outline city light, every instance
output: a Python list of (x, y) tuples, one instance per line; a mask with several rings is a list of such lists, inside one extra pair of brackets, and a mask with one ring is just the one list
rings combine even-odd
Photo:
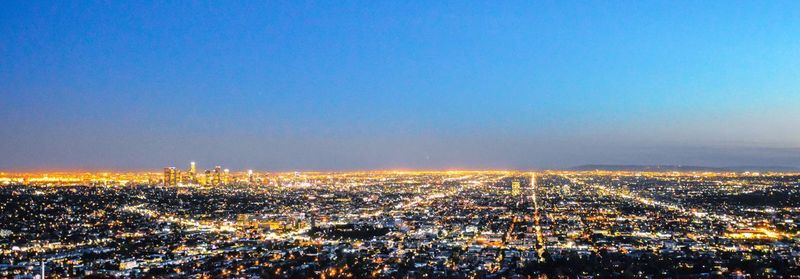
[[(303, 276), (335, 278), (443, 276), (447, 277), (532, 276), (619, 274), (632, 269), (653, 268), (675, 274), (693, 274), (696, 270), (719, 275), (743, 274), (766, 275), (764, 267), (780, 263), (788, 270), (798, 270), (798, 218), (800, 214), (792, 198), (798, 196), (800, 173), (739, 173), (560, 171), (527, 172), (499, 171), (260, 172), (255, 170), (230, 171), (219, 166), (199, 172), (191, 162), (185, 170), (168, 166), (163, 172), (117, 173), (3, 173), (0, 204), (2, 215), (0, 254), (7, 264), (0, 266), (0, 275), (28, 274), (40, 267), (41, 260), (51, 276), (211, 276)], [(729, 259), (708, 264), (708, 255)], [(585, 262), (597, 261), (600, 269), (589, 269)], [(679, 259), (679, 265), (658, 265)], [(754, 269), (741, 269), (742, 260)], [(604, 263), (605, 258), (615, 259), (615, 264)]]

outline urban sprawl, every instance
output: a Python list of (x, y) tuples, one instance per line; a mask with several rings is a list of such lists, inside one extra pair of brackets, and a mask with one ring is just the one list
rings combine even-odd
[(187, 169), (166, 168), (161, 172), (104, 172), (0, 173), (0, 277), (19, 278), (113, 277), (368, 278), (578, 278), (626, 277), (631, 278), (798, 278), (800, 271), (800, 174), (776, 173), (588, 171), (402, 171), (336, 172), (288, 172), (230, 171), (221, 167), (199, 172), (193, 162)]

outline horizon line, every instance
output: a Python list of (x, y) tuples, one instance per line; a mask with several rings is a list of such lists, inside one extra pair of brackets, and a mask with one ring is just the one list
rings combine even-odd
[[(231, 169), (231, 173), (244, 172), (249, 170), (262, 173), (290, 173), (294, 172), (305, 173), (346, 173), (369, 172), (395, 172), (399, 173), (406, 172), (537, 172), (560, 171), (582, 172), (597, 171), (620, 172), (677, 172), (696, 173), (700, 172), (711, 173), (728, 173), (761, 172), (784, 173), (800, 173), (800, 168), (792, 166), (736, 166), (718, 167), (712, 166), (667, 164), (659, 165), (601, 164), (585, 164), (564, 168), (540, 168), (524, 169), (510, 168), (506, 169), (488, 168), (396, 168), (334, 169), (307, 169), (303, 170), (297, 169), (257, 169), (253, 168)], [(106, 173), (161, 173), (164, 169), (96, 169), (86, 168), (84, 169), (0, 169), (0, 174), (36, 174), (59, 173), (89, 173), (93, 174)], [(688, 170), (681, 170), (669, 169), (670, 167), (703, 168), (708, 169)], [(764, 168), (760, 170), (736, 170), (733, 168), (747, 168), (745, 167)], [(637, 167), (666, 167), (663, 169), (634, 169)], [(580, 167), (598, 166), (594, 169), (580, 169)], [(631, 169), (607, 169), (614, 167), (628, 167)], [(775, 170), (783, 167), (785, 170)]]

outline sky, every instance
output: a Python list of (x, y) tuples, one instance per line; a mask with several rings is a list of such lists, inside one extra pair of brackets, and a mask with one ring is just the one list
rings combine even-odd
[(284, 170), (421, 169), (533, 169), (564, 168), (585, 164), (670, 164), (716, 166), (800, 166), (800, 1), (206, 1), (1, 1), (0, 6), (0, 170), (110, 169), (137, 170), (183, 167), (195, 160), (201, 170), (219, 165), (233, 169)]

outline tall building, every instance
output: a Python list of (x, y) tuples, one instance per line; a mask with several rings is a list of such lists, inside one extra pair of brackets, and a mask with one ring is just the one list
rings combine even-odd
[(514, 180), (512, 181), (511, 194), (513, 196), (519, 196), (521, 192), (521, 184), (519, 180)]
[(164, 185), (167, 186), (174, 186), (180, 183), (180, 175), (178, 170), (174, 167), (166, 167), (168, 168), (164, 168)]
[(224, 171), (222, 181), (223, 184), (229, 184), (230, 180), (230, 173), (229, 169), (225, 168)]
[(249, 169), (247, 172), (247, 177), (248, 183), (252, 183), (251, 184), (255, 183), (255, 177), (252, 169)]
[(221, 185), (222, 183), (222, 171), (221, 166), (215, 166), (214, 171), (212, 182), (212, 185), (217, 186)]
[(209, 186), (213, 185), (213, 176), (212, 171), (209, 170), (205, 170), (202, 183), (205, 186)]
[(194, 184), (198, 182), (197, 178), (196, 165), (194, 161), (190, 162), (190, 167), (188, 173), (188, 182)]
[(171, 182), (171, 169), (170, 167), (166, 167), (164, 168), (163, 177), (163, 184), (166, 186), (170, 184)]

